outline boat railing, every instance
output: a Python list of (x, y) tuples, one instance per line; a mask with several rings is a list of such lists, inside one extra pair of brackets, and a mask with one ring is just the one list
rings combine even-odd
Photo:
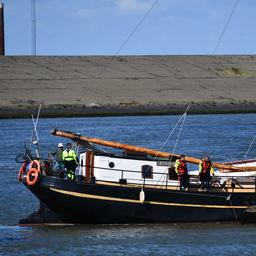
[[(101, 181), (113, 182), (118, 183), (122, 185), (129, 184), (141, 185), (143, 184), (152, 186), (163, 189), (167, 189), (170, 187), (174, 187), (178, 188), (179, 184), (178, 177), (169, 172), (170, 169), (167, 167), (165, 172), (160, 172), (154, 171), (152, 177), (143, 177), (141, 170), (123, 169), (114, 168), (91, 165), (80, 165), (77, 167), (81, 168), (90, 169), (88, 170), (94, 169), (94, 173), (98, 173), (101, 172), (101, 175), (95, 175), (91, 173), (89, 179), (79, 174), (78, 169), (76, 172), (76, 179), (82, 182)], [(246, 176), (240, 176), (235, 174), (231, 176), (230, 173), (225, 176), (225, 174), (212, 176), (210, 184), (211, 188), (231, 189), (231, 191), (238, 188), (243, 189), (254, 189), (256, 193), (256, 175)], [(44, 171), (42, 173), (43, 175), (59, 177), (60, 178), (65, 178), (65, 170), (61, 169), (56, 169), (54, 166), (54, 162), (46, 159), (41, 160), (42, 166)], [(200, 188), (200, 180), (199, 175), (190, 174), (190, 187), (195, 187)], [(105, 177), (102, 173), (106, 173)]]
[[(160, 188), (166, 189), (170, 186), (178, 187), (179, 185), (178, 177), (173, 177), (169, 172), (168, 167), (165, 173), (161, 172), (153, 171), (153, 177), (147, 178), (142, 177), (142, 173), (141, 170), (121, 169), (104, 167), (92, 166), (83, 165), (79, 167), (92, 168), (92, 167), (96, 170), (107, 173), (107, 172), (116, 173), (120, 173), (117, 175), (109, 176), (109, 179), (100, 177), (102, 178), (95, 177), (97, 181), (108, 181), (117, 182), (121, 184), (143, 184), (144, 181), (146, 185), (152, 185), (156, 186)], [(210, 184), (212, 188), (217, 188), (236, 189), (238, 188), (243, 189), (250, 188), (254, 188), (256, 193), (256, 175), (246, 176), (240, 176), (235, 174), (231, 176), (229, 175), (223, 175), (222, 176), (216, 175), (212, 176)], [(190, 186), (195, 187), (200, 187), (201, 184), (199, 175), (190, 174)], [(141, 176), (138, 179), (138, 173)]]

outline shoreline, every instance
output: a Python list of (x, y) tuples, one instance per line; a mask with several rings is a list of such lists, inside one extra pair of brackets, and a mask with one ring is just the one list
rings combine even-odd
[[(256, 113), (256, 103), (216, 103), (212, 102), (210, 103), (196, 103), (168, 104), (162, 105), (158, 104), (152, 105), (129, 106), (123, 107), (115, 105), (105, 105), (101, 106), (99, 105), (91, 107), (83, 105), (62, 105), (58, 104), (49, 106), (42, 104), (42, 107), (40, 115), (41, 118), (82, 117), (96, 117), (119, 116), (138, 116), (161, 115), (179, 115), (184, 113), (189, 104), (190, 108), (188, 114), (192, 115), (203, 114), (243, 114)], [(39, 105), (37, 106), (34, 105), (21, 108), (13, 107), (0, 107), (0, 119), (8, 119), (31, 118), (32, 113), (35, 117), (37, 113)]]

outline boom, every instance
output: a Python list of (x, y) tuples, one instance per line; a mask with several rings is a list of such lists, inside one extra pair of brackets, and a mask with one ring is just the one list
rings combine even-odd
[[(178, 154), (174, 154), (167, 152), (160, 151), (148, 148), (141, 147), (127, 144), (123, 144), (118, 142), (110, 141), (105, 140), (96, 138), (92, 138), (67, 131), (64, 131), (55, 129), (51, 131), (52, 135), (68, 138), (73, 140), (77, 142), (82, 141), (96, 144), (108, 147), (119, 149), (121, 149), (134, 152), (147, 154), (152, 156), (159, 157), (167, 158), (169, 159), (173, 157), (178, 158), (182, 155)], [(217, 168), (221, 171), (237, 171), (235, 172), (242, 171), (246, 171), (246, 168), (242, 167), (238, 168), (231, 165), (221, 164), (222, 163), (213, 162), (213, 167)], [(202, 160), (194, 157), (186, 156), (184, 161), (195, 164), (199, 164)]]

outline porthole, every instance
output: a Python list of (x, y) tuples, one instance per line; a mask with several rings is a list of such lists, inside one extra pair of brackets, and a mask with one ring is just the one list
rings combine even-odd
[(115, 165), (114, 162), (110, 162), (109, 165), (110, 168), (114, 168)]

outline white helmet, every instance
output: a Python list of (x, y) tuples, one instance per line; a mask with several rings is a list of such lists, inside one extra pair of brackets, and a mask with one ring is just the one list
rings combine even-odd
[(58, 143), (58, 148), (63, 147), (64, 147), (63, 143)]

